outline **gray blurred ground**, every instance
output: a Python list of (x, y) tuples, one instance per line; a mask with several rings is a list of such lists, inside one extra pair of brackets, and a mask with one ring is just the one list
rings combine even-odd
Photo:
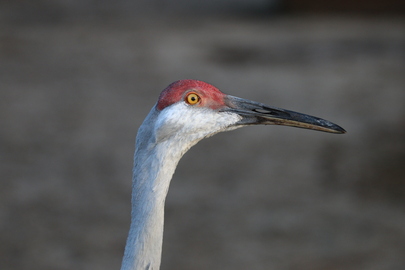
[(13, 22), (0, 24), (0, 169), (0, 269), (119, 269), (130, 221), (131, 170), (136, 130), (164, 87), (177, 79), (192, 78), (209, 81), (227, 93), (322, 117), (342, 125), (349, 132), (344, 136), (283, 127), (251, 127), (216, 136), (200, 143), (184, 156), (173, 179), (167, 202), (162, 269), (298, 269), (303, 270), (332, 269), (405, 270), (405, 19), (400, 17), (314, 17), (234, 18), (187, 17), (68, 21), (52, 23), (29, 23)]

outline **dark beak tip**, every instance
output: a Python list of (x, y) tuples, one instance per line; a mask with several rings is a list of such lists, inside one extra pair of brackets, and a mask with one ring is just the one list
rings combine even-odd
[(345, 134), (348, 132), (346, 130), (339, 126), (337, 130), (337, 134)]
[(348, 132), (345, 129), (338, 125), (331, 122), (327, 121), (329, 124), (329, 128), (331, 133), (338, 134), (344, 134)]

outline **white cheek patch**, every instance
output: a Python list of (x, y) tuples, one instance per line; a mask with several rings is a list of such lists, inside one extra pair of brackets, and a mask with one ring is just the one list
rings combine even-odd
[(220, 112), (207, 108), (194, 107), (181, 102), (180, 103), (174, 104), (161, 111), (155, 124), (155, 132), (158, 142), (173, 137), (181, 136), (183, 140), (199, 140), (205, 137), (213, 135), (219, 132), (235, 129), (234, 124), (241, 120), (242, 117), (234, 113)]

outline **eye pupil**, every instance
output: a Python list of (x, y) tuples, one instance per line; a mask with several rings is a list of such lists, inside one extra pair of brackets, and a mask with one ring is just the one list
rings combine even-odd
[(200, 98), (197, 94), (193, 93), (189, 93), (191, 94), (188, 94), (186, 98), (186, 102), (191, 105), (194, 105), (198, 103), (200, 99)]

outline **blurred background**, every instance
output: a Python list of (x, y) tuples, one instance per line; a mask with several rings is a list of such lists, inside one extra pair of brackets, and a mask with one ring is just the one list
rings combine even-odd
[(226, 93), (325, 118), (347, 128), (348, 134), (339, 135), (275, 126), (250, 127), (215, 136), (201, 142), (187, 153), (180, 163), (172, 182), (167, 199), (162, 269), (272, 269), (307, 270), (334, 269), (405, 270), (405, 2), (400, 0), (330, 0), (282, 0), (150, 1), (0, 0), (0, 270), (34, 269), (119, 269), (130, 222), (131, 171), (135, 136), (138, 128), (163, 88), (177, 79), (199, 79), (212, 83)]

